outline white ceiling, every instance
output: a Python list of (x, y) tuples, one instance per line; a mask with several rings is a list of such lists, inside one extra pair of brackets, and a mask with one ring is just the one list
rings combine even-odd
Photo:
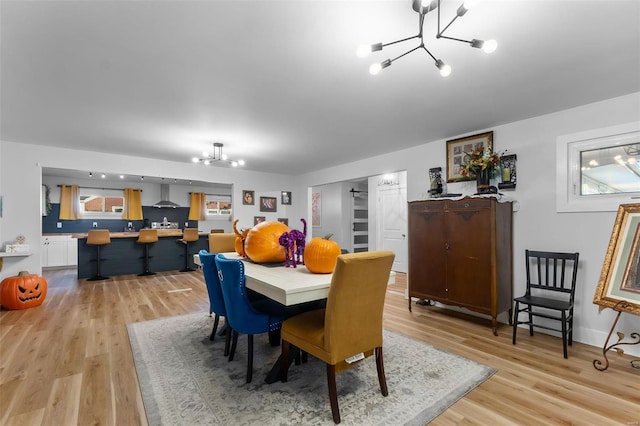
[[(232, 159), (244, 158), (247, 169), (297, 174), (463, 134), (604, 99), (640, 91), (640, 1), (484, 1), (455, 22), (447, 34), (462, 38), (498, 39), (499, 48), (492, 56), (457, 42), (434, 39), (436, 14), (425, 19), (426, 46), (454, 69), (450, 78), (442, 78), (425, 51), (415, 51), (373, 77), (368, 72), (369, 64), (395, 57), (418, 44), (414, 41), (392, 46), (364, 60), (355, 56), (355, 47), (362, 43), (387, 42), (417, 34), (417, 15), (408, 1), (0, 1), (1, 140), (118, 153), (187, 162), (216, 141), (225, 143), (224, 150)], [(443, 0), (443, 20), (452, 18), (460, 1)], [(495, 140), (497, 150), (508, 142)]]

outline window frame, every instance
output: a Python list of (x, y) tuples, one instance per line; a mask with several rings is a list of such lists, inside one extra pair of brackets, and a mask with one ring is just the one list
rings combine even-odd
[(122, 192), (118, 190), (112, 190), (89, 188), (84, 188), (80, 187), (80, 197), (99, 197), (103, 198), (102, 203), (103, 203), (102, 207), (104, 210), (104, 198), (108, 197), (117, 198), (122, 198), (123, 202), (123, 211), (117, 212), (87, 212), (81, 209), (81, 218), (86, 219), (122, 219), (122, 217), (126, 201)]
[(640, 192), (616, 194), (581, 195), (581, 172), (580, 155), (582, 151), (598, 149), (631, 143), (640, 143), (640, 122), (635, 122), (560, 136), (556, 137), (556, 211), (561, 212), (583, 212), (606, 211), (617, 211), (620, 204), (640, 202)]

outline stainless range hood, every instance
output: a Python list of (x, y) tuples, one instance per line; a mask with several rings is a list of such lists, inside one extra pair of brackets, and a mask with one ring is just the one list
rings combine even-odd
[(169, 200), (170, 192), (170, 184), (161, 184), (161, 200), (152, 206), (158, 208), (177, 208), (182, 206)]

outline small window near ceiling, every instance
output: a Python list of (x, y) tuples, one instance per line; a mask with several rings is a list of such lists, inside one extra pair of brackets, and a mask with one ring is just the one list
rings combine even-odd
[(640, 203), (640, 122), (557, 137), (557, 210), (561, 212), (600, 211), (617, 211), (619, 204)]

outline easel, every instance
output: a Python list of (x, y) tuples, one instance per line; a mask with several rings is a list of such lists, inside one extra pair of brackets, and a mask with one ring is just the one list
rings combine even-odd
[[(607, 351), (614, 349), (620, 357), (624, 354), (624, 350), (619, 347), (627, 344), (632, 346), (640, 344), (640, 334), (635, 332), (631, 333), (630, 337), (637, 340), (633, 342), (623, 342), (625, 336), (622, 332), (617, 332), (618, 340), (609, 346), (609, 341), (618, 321), (620, 316), (627, 306), (626, 307), (627, 302), (621, 301), (611, 308), (618, 312), (603, 347), (603, 356), (605, 360), (604, 366), (600, 360), (594, 360), (593, 362), (594, 368), (600, 371), (604, 371), (608, 369), (609, 365), (609, 361), (607, 357)], [(631, 366), (634, 368), (640, 369), (640, 359), (635, 359), (630, 361)]]

